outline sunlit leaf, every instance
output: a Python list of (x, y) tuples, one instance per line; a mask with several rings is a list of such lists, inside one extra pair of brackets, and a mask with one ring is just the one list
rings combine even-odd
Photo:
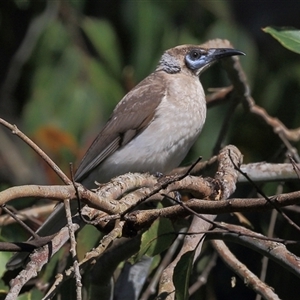
[(283, 28), (270, 27), (267, 27), (263, 28), (263, 31), (270, 34), (271, 35), (277, 40), (286, 48), (290, 50), (299, 54), (300, 54), (300, 30), (293, 28), (287, 28), (283, 27)]

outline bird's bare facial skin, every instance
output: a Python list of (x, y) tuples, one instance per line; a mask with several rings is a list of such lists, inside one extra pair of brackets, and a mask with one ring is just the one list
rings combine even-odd
[(186, 54), (185, 60), (187, 67), (192, 70), (197, 70), (201, 68), (207, 63), (206, 59), (206, 55), (207, 53), (204, 49), (200, 49), (193, 49)]

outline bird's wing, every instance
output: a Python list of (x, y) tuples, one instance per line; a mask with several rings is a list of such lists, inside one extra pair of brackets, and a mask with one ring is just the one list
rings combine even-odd
[(164, 72), (155, 72), (150, 75), (141, 82), (122, 99), (116, 107), (105, 126), (98, 135), (84, 156), (76, 172), (75, 177), (75, 181), (81, 181), (95, 168), (109, 156), (122, 146), (126, 145), (129, 142), (137, 135), (145, 129), (152, 120), (156, 109), (165, 94), (165, 76)]

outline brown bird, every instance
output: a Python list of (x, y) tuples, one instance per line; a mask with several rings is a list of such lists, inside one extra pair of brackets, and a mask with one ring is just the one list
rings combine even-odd
[[(113, 177), (130, 172), (167, 173), (180, 164), (199, 135), (205, 122), (206, 114), (206, 105), (205, 94), (198, 76), (207, 68), (220, 59), (235, 55), (244, 55), (243, 52), (230, 48), (212, 48), (208, 49), (194, 45), (182, 45), (168, 50), (163, 54), (154, 72), (149, 75), (127, 94), (118, 104), (104, 127), (94, 141), (83, 158), (75, 175), (75, 180), (88, 188), (93, 188), (95, 181), (106, 183)], [(63, 204), (59, 204), (37, 232), (41, 236), (53, 234), (66, 225), (66, 219)], [(7, 264), (7, 268), (14, 268), (20, 265), (24, 258), (24, 252), (16, 255)]]

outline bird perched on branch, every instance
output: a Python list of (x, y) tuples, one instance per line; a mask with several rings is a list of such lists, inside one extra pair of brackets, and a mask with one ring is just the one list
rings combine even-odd
[[(84, 156), (75, 175), (75, 180), (88, 188), (94, 188), (94, 182), (107, 182), (113, 177), (130, 172), (167, 173), (180, 164), (200, 133), (204, 124), (206, 116), (206, 103), (204, 91), (198, 76), (216, 61), (231, 56), (244, 54), (243, 52), (230, 48), (213, 48), (209, 49), (194, 45), (182, 45), (168, 50), (163, 54), (154, 72), (147, 77), (134, 88), (118, 103), (111, 116)], [(53, 234), (66, 225), (66, 221), (63, 204), (59, 204), (37, 232), (41, 236)], [(20, 265), (25, 256), (21, 253), (14, 256), (7, 265), (9, 269)]]

